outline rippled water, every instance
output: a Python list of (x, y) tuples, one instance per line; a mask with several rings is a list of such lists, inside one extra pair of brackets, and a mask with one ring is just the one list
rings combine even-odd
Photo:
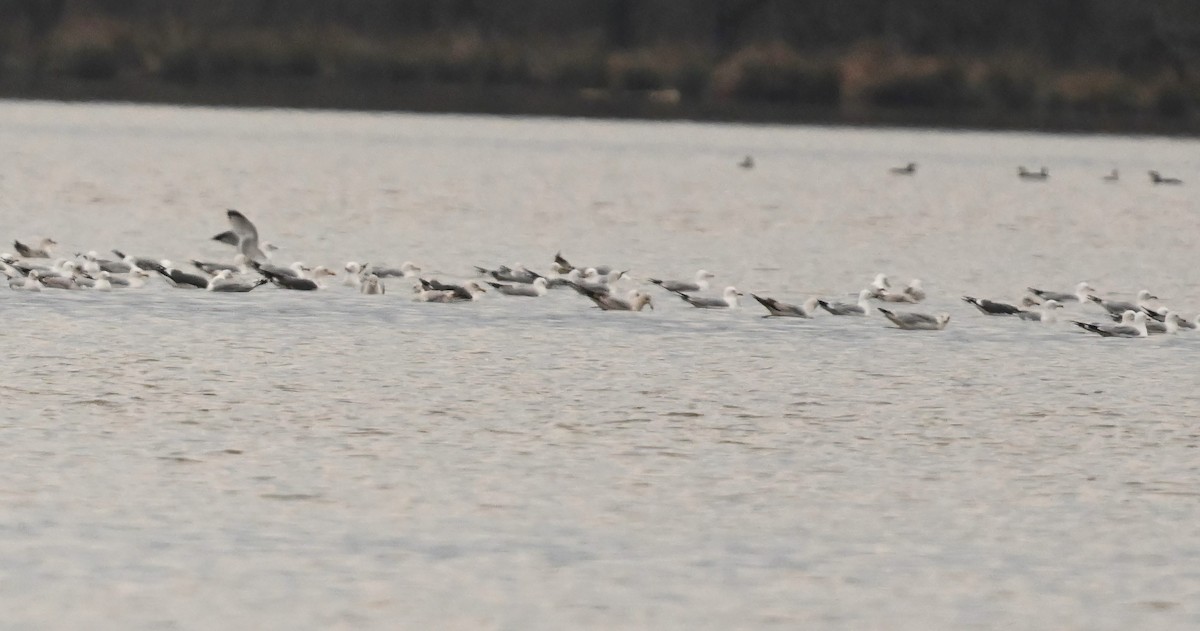
[[(531, 301), (491, 295), (472, 305), (417, 304), (396, 280), (386, 296), (362, 296), (339, 285), (313, 295), (266, 288), (243, 296), (174, 290), (160, 283), (136, 292), (2, 292), (6, 394), (0, 430), (0, 602), (9, 628), (498, 628), (1185, 629), (1200, 626), (1200, 435), (1194, 358), (1200, 334), (1104, 341), (1074, 329), (984, 317), (958, 299), (963, 294), (1015, 300), (1027, 284), (1063, 290), (1086, 278), (1103, 293), (1126, 296), (1145, 286), (1182, 311), (1200, 311), (1194, 264), (1198, 142), (1150, 139), (15, 103), (0, 103), (0, 217), (9, 239), (53, 235), (68, 252), (112, 249), (179, 260), (230, 255), (208, 237), (224, 229), (223, 208), (240, 207), (289, 260), (317, 263), (416, 261), (443, 278), (465, 278), (474, 264), (546, 266), (557, 249), (576, 261), (629, 267), (638, 276), (686, 277), (702, 266), (740, 288), (798, 302), (811, 293), (847, 298), (879, 271), (926, 281), (930, 310), (953, 314), (944, 333), (888, 329), (880, 317), (765, 320), (755, 304), (733, 312), (697, 311), (659, 291), (653, 313), (602, 313), (569, 292)], [(1183, 187), (1152, 187), (1142, 173), (1150, 167), (1194, 181)], [(1018, 181), (1017, 164), (1052, 169), (1045, 184)], [(913, 160), (922, 165), (916, 178), (889, 177), (887, 167)], [(1066, 317), (1098, 320), (1098, 311), (1074, 306)], [(1114, 186), (1099, 179), (1115, 165), (1125, 178)], [(752, 172), (733, 166), (746, 153), (758, 159)]]

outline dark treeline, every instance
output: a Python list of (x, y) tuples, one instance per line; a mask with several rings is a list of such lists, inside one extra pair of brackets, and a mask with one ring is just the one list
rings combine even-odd
[(358, 84), (381, 90), (389, 85), (529, 87), (531, 96), (554, 93), (587, 102), (639, 103), (663, 113), (718, 106), (734, 117), (738, 106), (769, 106), (778, 114), (823, 110), (850, 118), (872, 119), (872, 113), (918, 112), (926, 121), (944, 115), (964, 119), (1022, 121), (1033, 127), (1049, 120), (1088, 120), (1092, 125), (1124, 127), (1141, 123), (1190, 131), (1200, 108), (1200, 2), (1189, 0), (654, 0), (0, 0), (0, 78), (10, 94), (56, 81), (99, 82), (203, 87), (240, 81), (253, 84), (279, 79)]

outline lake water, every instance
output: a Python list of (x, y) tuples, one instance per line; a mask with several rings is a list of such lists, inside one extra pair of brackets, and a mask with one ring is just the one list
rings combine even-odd
[[(1127, 297), (1145, 287), (1188, 315), (1200, 311), (1195, 250), (1200, 144), (1194, 140), (214, 109), (12, 102), (0, 104), (0, 219), (9, 240), (54, 236), (66, 252), (115, 249), (174, 260), (229, 258), (233, 250), (207, 238), (225, 229), (224, 208), (241, 208), (288, 263), (416, 262), (441, 279), (470, 278), (473, 265), (523, 264), (544, 271), (558, 249), (576, 263), (614, 265), (641, 277), (687, 277), (704, 267), (725, 284), (795, 302), (816, 293), (846, 300), (879, 272), (923, 280), (931, 298), (917, 309), (953, 315), (945, 332), (900, 332), (879, 317), (767, 320), (749, 297), (739, 311), (700, 311), (655, 288), (656, 311), (604, 313), (567, 290), (534, 300), (492, 295), (472, 304), (415, 304), (407, 281), (389, 280), (386, 296), (363, 296), (337, 283), (315, 294), (271, 288), (233, 296), (152, 286), (123, 292), (0, 292), (6, 398), (0, 414), (0, 601), (5, 628), (878, 629), (1195, 629), (1200, 623), (1200, 435), (1195, 332), (1136, 340), (1098, 339), (1066, 323), (1050, 326), (984, 316), (959, 300), (962, 294), (1015, 301), (1028, 284), (1063, 291), (1086, 279), (1103, 294)], [(1183, 187), (1152, 187), (1144, 174), (1151, 167), (1190, 181)], [(1016, 165), (1052, 169), (1045, 183), (1018, 181)], [(1071, 306), (1064, 318), (1100, 320), (1099, 308)], [(919, 161), (916, 177), (889, 176), (888, 166)], [(1099, 179), (1115, 166), (1123, 173), (1116, 185)], [(735, 167), (749, 153), (757, 169)]]

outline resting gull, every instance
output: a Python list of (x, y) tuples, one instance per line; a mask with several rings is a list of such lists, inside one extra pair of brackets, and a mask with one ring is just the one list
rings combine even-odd
[(915, 175), (917, 168), (917, 163), (913, 162), (908, 162), (904, 167), (893, 167), (889, 169), (889, 173), (896, 175)]
[(647, 306), (654, 310), (652, 298), (649, 294), (633, 289), (628, 292), (627, 297), (623, 299), (610, 294), (594, 293), (584, 293), (600, 310), (610, 311), (640, 311)]
[(1028, 180), (1041, 181), (1047, 180), (1049, 176), (1048, 170), (1046, 167), (1042, 166), (1039, 171), (1034, 172), (1028, 170), (1023, 166), (1018, 166), (1018, 175), (1020, 179)]
[(1087, 281), (1081, 281), (1076, 286), (1074, 293), (1057, 292), (1028, 287), (1028, 291), (1032, 294), (1043, 300), (1054, 300), (1062, 303), (1075, 301), (1080, 302), (1086, 302), (1088, 298), (1095, 290)]
[(474, 281), (470, 281), (461, 286), (452, 284), (447, 284), (434, 280), (419, 279), (421, 286), (424, 290), (441, 291), (446, 291), (451, 293), (453, 301), (471, 301), (476, 300), (487, 290)]
[(1048, 324), (1056, 322), (1057, 320), (1056, 310), (1064, 308), (1061, 302), (1051, 299), (1040, 305), (1040, 309), (1035, 311), (1023, 310), (1017, 314), (1022, 320), (1037, 321)]
[(398, 268), (394, 267), (378, 266), (369, 269), (369, 273), (374, 274), (380, 278), (395, 277), (415, 277), (422, 269), (410, 261), (404, 261)]
[(663, 280), (652, 278), (646, 279), (650, 282), (670, 291), (680, 292), (685, 291), (704, 291), (708, 289), (709, 285), (709, 279), (715, 278), (715, 275), (705, 270), (700, 270), (696, 272), (694, 280), (690, 281), (670, 280)]
[(497, 281), (514, 283), (531, 284), (537, 279), (542, 276), (527, 269), (518, 262), (513, 267), (501, 266), (493, 270), (477, 266), (474, 267), (481, 275), (488, 276)]
[(168, 280), (171, 285), (178, 288), (192, 288), (207, 289), (209, 284), (209, 279), (196, 274), (185, 272), (172, 267), (170, 260), (164, 260), (160, 263), (156, 263), (152, 268)]
[(1118, 169), (1114, 168), (1108, 175), (1103, 176), (1102, 180), (1106, 182), (1114, 182), (1119, 181), (1119, 174)]
[(925, 300), (927, 296), (920, 279), (913, 279), (903, 291), (903, 293), (914, 299), (915, 302), (919, 302)]
[(750, 295), (768, 311), (768, 315), (762, 317), (788, 317), (811, 318), (818, 305), (819, 300), (814, 297), (807, 300), (801, 305), (796, 305), (782, 302), (772, 298), (766, 297), (761, 297), (753, 293)]
[(1181, 179), (1174, 177), (1163, 177), (1158, 171), (1152, 170), (1147, 172), (1151, 179), (1152, 183), (1156, 185), (1160, 184), (1171, 185), (1179, 185), (1183, 183)]
[(718, 298), (703, 297), (691, 296), (682, 292), (675, 292), (686, 302), (696, 308), (709, 309), (738, 308), (739, 304), (738, 297), (744, 295), (734, 287), (729, 286), (724, 289), (722, 297)]
[(863, 289), (859, 294), (857, 303), (827, 302), (829, 301), (818, 300), (818, 305), (833, 315), (842, 316), (866, 316), (870, 309), (868, 298), (874, 293), (869, 289)]
[(248, 292), (271, 281), (265, 277), (252, 280), (233, 279), (231, 270), (219, 270), (216, 275), (210, 278), (206, 290), (212, 292), (241, 293)]
[(989, 316), (1010, 315), (1015, 315), (1021, 313), (1021, 309), (1015, 305), (983, 299), (979, 299), (969, 296), (963, 296), (962, 300), (973, 305), (982, 313)]
[(1088, 299), (1102, 307), (1111, 314), (1122, 314), (1126, 311), (1140, 311), (1144, 308), (1150, 308), (1150, 301), (1159, 299), (1148, 290), (1142, 288), (1137, 295), (1136, 302), (1133, 303), (1125, 301), (1106, 300), (1093, 295), (1089, 295)]
[(1076, 321), (1071, 321), (1076, 325), (1085, 330), (1106, 337), (1147, 337), (1148, 333), (1146, 325), (1146, 314), (1129, 310), (1123, 314), (1121, 323), (1112, 324), (1108, 323), (1088, 323)]
[(34, 291), (42, 291), (43, 285), (39, 280), (40, 274), (37, 270), (29, 271), (28, 276), (11, 280), (9, 284), (10, 288), (15, 290)]
[(543, 277), (539, 277), (530, 284), (526, 285), (507, 285), (489, 282), (487, 284), (493, 287), (501, 294), (510, 296), (531, 297), (539, 297), (544, 296), (547, 292), (547, 280)]
[(936, 315), (914, 312), (895, 312), (882, 308), (877, 308), (880, 312), (899, 328), (907, 330), (943, 330), (950, 320), (950, 315), (945, 313)]

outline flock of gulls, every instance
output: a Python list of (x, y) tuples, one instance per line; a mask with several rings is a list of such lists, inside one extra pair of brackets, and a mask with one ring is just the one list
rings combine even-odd
[[(249, 292), (268, 284), (284, 290), (313, 291), (326, 288), (328, 279), (339, 274), (324, 266), (309, 267), (298, 261), (285, 267), (271, 262), (268, 252), (278, 249), (260, 238), (257, 228), (241, 211), (227, 210), (230, 229), (211, 238), (236, 248), (230, 262), (191, 260), (186, 270), (174, 266), (170, 261), (112, 251), (116, 258), (101, 258), (95, 251), (76, 255), (74, 259), (52, 258), (56, 242), (48, 238), (33, 246), (14, 240), (15, 254), (0, 254), (0, 271), (7, 275), (10, 289), (22, 291), (63, 290), (110, 291), (142, 287), (159, 277), (171, 287), (214, 292)], [(394, 267), (349, 261), (344, 265), (344, 283), (367, 295), (385, 294), (387, 282), (412, 282), (413, 301), (429, 303), (474, 302), (490, 291), (513, 298), (539, 298), (556, 289), (574, 291), (604, 311), (640, 312), (647, 307), (654, 310), (654, 292), (678, 299), (698, 309), (738, 309), (744, 294), (735, 287), (725, 286), (718, 296), (707, 294), (715, 274), (702, 269), (686, 281), (655, 278), (639, 279), (609, 266), (584, 267), (573, 265), (558, 252), (547, 274), (538, 273), (518, 264), (493, 268), (476, 267), (477, 279), (456, 284), (421, 276), (421, 268), (410, 262)], [(1108, 300), (1098, 296), (1086, 280), (1067, 293), (1030, 287), (1018, 304), (966, 296), (962, 299), (985, 315), (1051, 324), (1059, 322), (1059, 311), (1069, 303), (1090, 307), (1107, 318), (1099, 321), (1069, 320), (1084, 331), (1107, 337), (1144, 337), (1198, 328), (1200, 315), (1188, 319), (1165, 307), (1147, 290), (1139, 291), (1133, 301)], [(919, 278), (900, 289), (893, 286), (887, 275), (881, 273), (849, 303), (812, 296), (800, 304), (787, 303), (768, 296), (750, 294), (770, 317), (812, 318), (821, 313), (832, 316), (865, 317), (877, 312), (901, 330), (944, 330), (951, 314), (919, 312), (912, 307), (926, 300), (926, 293)], [(621, 283), (638, 285), (625, 291), (618, 288)], [(893, 305), (910, 305), (902, 310)]]

